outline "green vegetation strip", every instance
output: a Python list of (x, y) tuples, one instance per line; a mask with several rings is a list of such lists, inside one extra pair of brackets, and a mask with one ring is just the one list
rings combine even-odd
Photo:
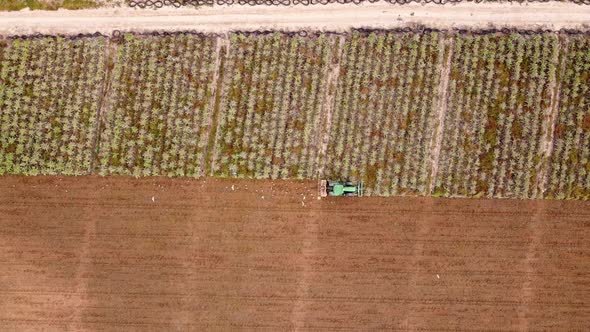
[(128, 34), (116, 48), (110, 93), (101, 114), (97, 170), (101, 175), (118, 174), (140, 176), (158, 175), (173, 176), (200, 176), (204, 174), (203, 151), (208, 141), (206, 121), (212, 111), (208, 105), (213, 77), (215, 50), (215, 39), (188, 35), (137, 38)]
[(0, 75), (0, 174), (4, 173), (33, 175), (40, 174), (84, 174), (88, 172), (91, 163), (95, 124), (104, 71), (104, 49), (108, 43), (103, 37), (72, 40), (60, 38), (46, 38), (39, 40), (15, 40), (1, 50)]
[[(482, 35), (437, 33), (351, 32), (340, 44), (336, 35), (295, 36), (277, 33), (262, 35), (231, 34), (228, 39), (188, 35), (160, 36), (134, 36), (129, 34), (120, 38), (86, 37), (73, 40), (62, 38), (0, 41), (0, 174), (86, 174), (148, 176), (153, 175), (198, 177), (211, 172), (214, 176), (227, 177), (364, 180), (369, 195), (415, 195), (590, 199), (590, 37), (579, 35), (538, 34), (532, 35), (491, 33)], [(325, 157), (320, 156), (323, 137), (329, 137)], [(332, 109), (329, 127), (323, 123), (328, 108)], [(446, 105), (446, 113), (441, 113), (440, 104)], [(433, 153), (441, 141), (440, 154)]]
[(79, 9), (94, 8), (98, 7), (97, 3), (91, 0), (0, 0), (0, 11), (17, 11), (26, 8), (33, 10), (56, 10), (62, 8), (75, 10)]
[(436, 192), (465, 196), (512, 197), (535, 198), (539, 184), (537, 178), (541, 165), (542, 155), (543, 123), (550, 119), (552, 86), (551, 82), (555, 80), (557, 64), (552, 62), (559, 48), (557, 36), (550, 34), (527, 37), (515, 34), (510, 36), (457, 36), (455, 40), (449, 89), (448, 109), (445, 120), (445, 129), (436, 185)]

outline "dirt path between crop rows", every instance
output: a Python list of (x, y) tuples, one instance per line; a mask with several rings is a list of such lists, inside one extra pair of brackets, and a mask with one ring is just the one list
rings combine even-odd
[(581, 331), (590, 325), (590, 202), (411, 198), (350, 198), (318, 200), (316, 182), (99, 177), (38, 177), (0, 177), (0, 330), (235, 330), (239, 329), (292, 330), (470, 330), (536, 330)]
[(453, 55), (454, 39), (450, 38), (443, 41), (443, 50), (447, 52), (447, 58), (442, 57), (438, 66), (441, 70), (438, 89), (438, 100), (437, 111), (438, 109), (437, 123), (431, 149), (430, 159), (431, 167), (429, 188), (428, 192), (431, 196), (434, 192), (438, 170), (439, 162), (443, 139), (445, 122), (448, 100), (448, 86), (450, 78), (450, 74)]
[(338, 37), (334, 42), (336, 49), (330, 57), (330, 65), (328, 68), (328, 75), (326, 81), (326, 88), (322, 103), (322, 110), (321, 125), (323, 135), (318, 135), (318, 142), (315, 144), (320, 148), (316, 156), (317, 173), (320, 178), (324, 178), (325, 165), (328, 161), (327, 151), (331, 134), (332, 118), (332, 114), (334, 106), (334, 100), (336, 96), (339, 77), (340, 75), (340, 65), (344, 55), (342, 52), (345, 41), (343, 37)]
[[(204, 137), (207, 137), (207, 141), (216, 143), (218, 138), (218, 129), (217, 120), (219, 111), (217, 106), (221, 91), (219, 90), (223, 89), (223, 80), (220, 78), (223, 70), (221, 67), (223, 60), (228, 55), (221, 54), (229, 51), (229, 40), (226, 38), (216, 38), (215, 58), (214, 70), (211, 87), (211, 95), (208, 104), (207, 133)], [(201, 160), (202, 170), (201, 176), (213, 175), (214, 171), (214, 165), (210, 167), (212, 159), (213, 165), (216, 158), (214, 148), (216, 144), (211, 145), (207, 144), (203, 149), (203, 156)]]
[(89, 10), (68, 11), (62, 10), (54, 12), (40, 11), (0, 13), (0, 35), (42, 33), (48, 34), (63, 33), (88, 33), (101, 32), (109, 35), (113, 30), (149, 31), (154, 30), (188, 30), (193, 29), (209, 32), (225, 32), (233, 30), (278, 29), (296, 30), (305, 29), (343, 31), (360, 27), (383, 28), (404, 27), (419, 24), (437, 28), (475, 28), (504, 27), (537, 28), (542, 27), (554, 29), (569, 28), (586, 30), (590, 19), (590, 6), (582, 6), (571, 3), (554, 2), (546, 3), (490, 3), (480, 4), (465, 2), (453, 5), (418, 4), (396, 5), (385, 3), (354, 5), (333, 4), (324, 6), (291, 6), (287, 7), (249, 6), (219, 6), (197, 9), (183, 8), (179, 9), (167, 8), (156, 10), (145, 10), (126, 8), (108, 8)]
[(535, 190), (540, 193), (539, 197), (544, 194), (549, 181), (550, 171), (549, 172), (551, 158), (553, 153), (553, 148), (554, 136), (559, 112), (562, 84), (561, 80), (565, 74), (569, 44), (569, 40), (565, 38), (559, 43), (563, 49), (563, 59), (559, 60), (559, 52), (554, 56), (553, 63), (559, 63), (555, 77), (550, 84), (549, 89), (552, 93), (549, 108), (548, 116), (545, 117), (545, 123), (541, 148), (543, 158), (539, 173), (537, 176)]

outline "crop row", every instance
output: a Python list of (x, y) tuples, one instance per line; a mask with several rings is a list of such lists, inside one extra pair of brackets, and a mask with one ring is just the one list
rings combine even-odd
[(97, 36), (72, 40), (58, 37), (23, 40), (0, 41), (0, 174), (115, 174), (139, 176), (157, 175), (198, 177), (205, 175), (260, 178), (335, 178), (365, 181), (368, 195), (421, 195), (454, 196), (588, 198), (590, 194), (590, 37), (580, 35), (499, 33), (482, 34), (389, 32), (299, 35), (293, 34), (230, 34), (229, 38), (199, 35), (137, 36), (129, 34), (110, 40)]
[(215, 149), (213, 174), (221, 176), (240, 176), (262, 178), (314, 178), (317, 173), (317, 160), (318, 150), (316, 146), (320, 129), (320, 115), (326, 86), (322, 83), (329, 67), (331, 41), (325, 36), (304, 38), (300, 37), (289, 37), (278, 33), (259, 37), (252, 36), (233, 35), (230, 41), (231, 45), (222, 80), (221, 101), (217, 145)]
[(354, 34), (344, 43), (339, 77), (331, 125), (328, 129), (330, 137), (327, 155), (326, 176), (333, 178), (343, 177), (365, 179), (368, 194), (386, 195), (395, 194), (426, 194), (430, 165), (430, 148), (433, 137), (440, 73), (439, 67), (444, 55), (441, 36), (437, 33), (419, 34), (372, 34), (367, 37), (360, 34)]
[(542, 164), (543, 125), (550, 118), (552, 85), (555, 79), (559, 44), (556, 36), (551, 34), (539, 35), (527, 38), (517, 34), (507, 36), (458, 36), (455, 41), (449, 86), (446, 117), (444, 123), (444, 136), (435, 190), (437, 194), (469, 196), (481, 195), (491, 197), (536, 197), (538, 190), (540, 169)]
[(590, 38), (577, 36), (569, 39), (566, 52), (562, 56), (564, 71), (561, 83), (557, 117), (555, 126), (552, 150), (547, 179), (547, 196), (553, 198), (563, 198), (590, 199)]
[(0, 52), (0, 173), (29, 174), (85, 174), (90, 170), (97, 118), (96, 113), (99, 105), (103, 82), (106, 40), (100, 37), (74, 40), (59, 38), (53, 39), (47, 38), (35, 41), (25, 40), (15, 40), (9, 45), (4, 45)]
[(100, 174), (122, 174), (138, 176), (158, 175), (177, 176), (202, 176), (205, 172), (203, 166), (212, 110), (210, 105), (211, 89), (215, 67), (216, 45), (215, 39), (188, 35), (137, 38), (127, 34), (124, 40), (116, 49), (109, 90), (109, 97), (103, 108), (101, 115), (100, 138), (97, 167)]

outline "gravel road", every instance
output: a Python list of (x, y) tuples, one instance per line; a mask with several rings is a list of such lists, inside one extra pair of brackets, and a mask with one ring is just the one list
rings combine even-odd
[(158, 9), (108, 8), (72, 11), (62, 10), (52, 12), (42, 11), (0, 12), (0, 35), (38, 33), (92, 33), (96, 32), (109, 33), (115, 30), (149, 31), (154, 30), (180, 30), (195, 29), (206, 32), (225, 32), (233, 30), (278, 29), (292, 30), (305, 29), (343, 31), (352, 28), (387, 28), (404, 27), (419, 24), (434, 28), (478, 28), (497, 27), (542, 28), (559, 29), (563, 28), (588, 30), (590, 26), (590, 6), (582, 6), (571, 3), (554, 2), (548, 3), (497, 3), (479, 4), (466, 2), (454, 5), (415, 4), (397, 5), (383, 3), (356, 5), (296, 6), (285, 7), (241, 6), (218, 6), (210, 8), (193, 9), (185, 8), (180, 9), (170, 8)]

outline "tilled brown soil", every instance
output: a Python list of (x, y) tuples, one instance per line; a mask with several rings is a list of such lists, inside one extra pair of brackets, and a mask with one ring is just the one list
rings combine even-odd
[(237, 329), (358, 331), (378, 329), (439, 330), (586, 330), (590, 325), (590, 206), (589, 202), (408, 198), (317, 199), (316, 184), (311, 182), (215, 180), (188, 180), (79, 177), (1, 177), (0, 182), (0, 330), (233, 330)]

